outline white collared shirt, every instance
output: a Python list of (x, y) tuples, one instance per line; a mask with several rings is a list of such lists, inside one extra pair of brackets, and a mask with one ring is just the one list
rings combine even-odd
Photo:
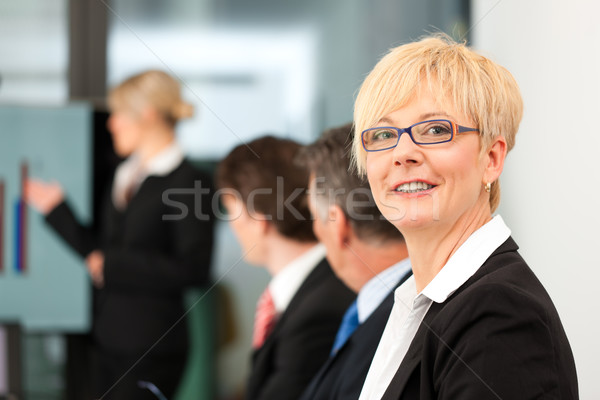
[(417, 294), (414, 276), (410, 278), (395, 291), (395, 302), (371, 365), (360, 395), (359, 400), (378, 400), (382, 397), (397, 371), (423, 319), (433, 302), (442, 303), (470, 278), (499, 246), (507, 240), (510, 235), (510, 230), (499, 215), (495, 217), (472, 234), (458, 249), (434, 278), (421, 292)]
[(326, 249), (322, 244), (318, 244), (313, 247), (295, 259), (287, 265), (270, 280), (269, 287), (277, 313), (279, 314), (283, 313), (302, 284), (316, 266), (326, 256)]
[(369, 280), (360, 290), (357, 297), (358, 318), (361, 325), (374, 312), (388, 295), (397, 285), (400, 280), (410, 271), (411, 267), (410, 260), (407, 258), (399, 262), (382, 271), (374, 277)]
[(117, 167), (112, 188), (112, 201), (116, 208), (121, 210), (125, 208), (126, 204), (126, 192), (132, 188), (135, 192), (146, 178), (151, 175), (160, 176), (168, 175), (180, 165), (184, 158), (183, 152), (174, 140), (173, 143), (149, 160), (144, 167), (142, 163), (139, 154), (134, 153)]

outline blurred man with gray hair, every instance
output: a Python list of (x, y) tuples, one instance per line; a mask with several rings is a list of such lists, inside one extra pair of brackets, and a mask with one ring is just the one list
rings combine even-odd
[(395, 227), (383, 218), (375, 204), (368, 184), (350, 169), (350, 159), (349, 144), (352, 138), (352, 123), (326, 131), (314, 144), (304, 147), (297, 160), (310, 170), (309, 195), (309, 206), (313, 215), (313, 229), (317, 238), (326, 246), (328, 259), (337, 276), (351, 289), (358, 294), (357, 299), (348, 309), (341, 324), (329, 359), (313, 379), (301, 399), (306, 400), (358, 399), (359, 395), (394, 302), (393, 291), (412, 274), (404, 238)]

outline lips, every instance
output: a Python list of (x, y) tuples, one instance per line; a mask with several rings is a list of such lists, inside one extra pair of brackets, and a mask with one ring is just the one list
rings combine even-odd
[(424, 181), (420, 181), (416, 180), (418, 181), (413, 181), (400, 184), (394, 190), (398, 192), (411, 194), (414, 193), (418, 193), (432, 189), (437, 186)]

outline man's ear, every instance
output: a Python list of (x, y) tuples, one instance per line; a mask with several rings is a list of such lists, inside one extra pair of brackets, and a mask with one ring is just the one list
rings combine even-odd
[(507, 152), (507, 144), (505, 138), (499, 135), (494, 141), (485, 154), (483, 159), (484, 165), (484, 180), (483, 184), (495, 182), (500, 176), (502, 172)]
[(332, 226), (331, 232), (333, 236), (334, 242), (337, 246), (341, 248), (345, 246), (348, 242), (350, 235), (350, 229), (349, 222), (345, 214), (341, 208), (337, 205), (332, 205), (329, 209), (329, 213), (328, 217), (330, 221), (326, 222)]

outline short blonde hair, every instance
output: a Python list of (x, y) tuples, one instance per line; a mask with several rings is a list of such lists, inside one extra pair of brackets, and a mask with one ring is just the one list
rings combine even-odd
[(123, 109), (138, 114), (147, 106), (151, 106), (158, 111), (167, 123), (173, 126), (181, 119), (188, 118), (193, 115), (193, 106), (182, 99), (181, 94), (181, 90), (179, 82), (165, 72), (157, 70), (149, 70), (133, 76), (129, 78), (111, 90), (108, 100), (110, 110)]
[[(519, 88), (513, 76), (503, 67), (470, 49), (463, 43), (457, 43), (445, 35), (439, 34), (391, 49), (378, 63), (363, 82), (356, 100), (354, 111), (355, 135), (353, 145), (353, 161), (360, 175), (365, 175), (366, 152), (362, 146), (361, 132), (372, 127), (383, 117), (405, 105), (414, 97), (422, 81), (426, 82), (452, 101), (458, 111), (469, 116), (475, 123), (480, 132), (482, 155), (497, 137), (504, 136), (509, 151), (514, 147), (516, 134), (523, 114), (523, 103)], [(500, 200), (500, 190), (499, 181), (492, 185), (490, 203), (492, 212), (496, 210)]]

